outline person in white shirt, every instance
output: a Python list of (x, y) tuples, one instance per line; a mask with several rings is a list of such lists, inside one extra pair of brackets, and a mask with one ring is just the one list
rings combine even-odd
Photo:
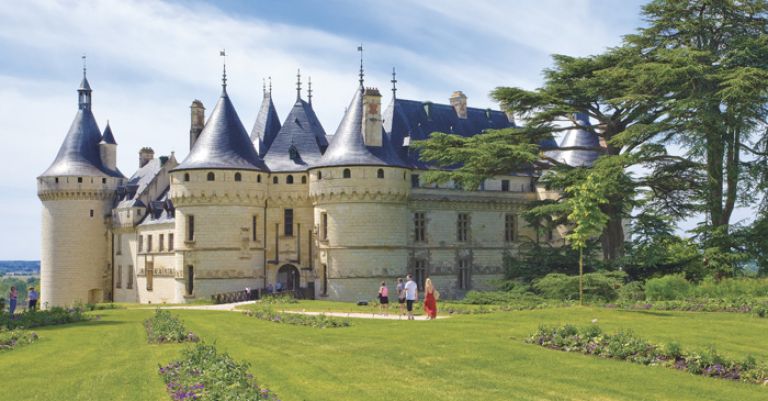
[(416, 283), (413, 279), (411, 274), (407, 274), (407, 281), (404, 288), (406, 301), (406, 307), (408, 315), (408, 320), (414, 320), (413, 311), (413, 306), (414, 302), (418, 301), (418, 287)]

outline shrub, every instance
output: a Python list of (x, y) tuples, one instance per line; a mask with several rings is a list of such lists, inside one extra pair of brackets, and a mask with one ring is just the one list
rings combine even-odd
[[(603, 302), (608, 302), (614, 300), (618, 297), (618, 290), (621, 288), (623, 280), (623, 274), (619, 272), (611, 272), (607, 273), (590, 273), (584, 274), (584, 297), (586, 301)], [(533, 287), (539, 293), (546, 298), (565, 300), (577, 300), (579, 297), (579, 276), (568, 276), (563, 274), (555, 273), (546, 276), (534, 282)]]
[(8, 327), (9, 329), (20, 328), (29, 328), (71, 323), (89, 320), (92, 318), (84, 314), (82, 307), (65, 308), (59, 307), (53, 307), (47, 310), (37, 311), (27, 311), (19, 314), (15, 314), (12, 320), (10, 314), (0, 314), (0, 326)]
[(619, 300), (625, 302), (632, 302), (641, 301), (645, 300), (645, 295), (643, 283), (639, 281), (633, 281), (628, 283), (623, 286), (617, 291)]
[(312, 315), (297, 313), (276, 312), (270, 306), (257, 306), (245, 312), (245, 315), (272, 322), (321, 328), (328, 328), (347, 327), (351, 325), (349, 319), (339, 319), (322, 314)]
[(192, 333), (187, 331), (181, 320), (171, 314), (169, 311), (157, 308), (152, 318), (145, 320), (144, 324), (147, 334), (148, 343), (179, 343), (187, 341), (196, 342), (200, 339)]
[(649, 279), (645, 284), (645, 293), (646, 299), (653, 301), (662, 300), (672, 300), (685, 299), (688, 295), (691, 287), (688, 281), (680, 275), (669, 275), (658, 278)]
[(268, 389), (260, 387), (248, 370), (250, 365), (246, 362), (239, 363), (231, 358), (227, 353), (219, 353), (214, 345), (209, 345), (200, 343), (183, 351), (182, 359), (159, 368), (159, 373), (166, 384), (166, 388), (173, 400), (195, 399), (228, 401), (243, 400), (274, 400), (278, 399)]
[(30, 344), (38, 340), (38, 336), (35, 332), (31, 332), (23, 330), (6, 330), (0, 329), (0, 351), (12, 350), (17, 347)]
[(293, 304), (298, 303), (298, 300), (294, 298), (291, 294), (286, 293), (282, 294), (278, 294), (266, 295), (261, 299), (260, 303), (269, 305), (272, 304)]
[(622, 309), (637, 310), (646, 310), (650, 309), (659, 310), (668, 310), (692, 312), (718, 312), (741, 313), (751, 313), (757, 317), (764, 318), (768, 316), (768, 300), (758, 300), (745, 298), (732, 300), (722, 299), (700, 299), (678, 300), (663, 301), (635, 303), (626, 303), (621, 305)]
[(754, 298), (759, 297), (768, 297), (768, 279), (740, 278), (733, 279), (728, 278), (717, 281), (709, 276), (696, 286), (691, 288), (690, 295), (696, 298), (719, 298), (728, 299), (750, 297)]

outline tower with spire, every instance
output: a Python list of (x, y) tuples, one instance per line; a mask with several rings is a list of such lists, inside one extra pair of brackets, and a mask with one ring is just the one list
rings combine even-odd
[(71, 305), (77, 302), (93, 303), (111, 299), (112, 293), (111, 278), (112, 267), (109, 256), (111, 252), (111, 236), (107, 222), (111, 215), (111, 207), (117, 188), (125, 178), (116, 165), (116, 142), (111, 128), (108, 123), (102, 135), (92, 111), (92, 90), (87, 78), (87, 72), (84, 64), (82, 80), (78, 89), (78, 109), (75, 117), (54, 161), (37, 179), (37, 194), (42, 203), (41, 302), (43, 306)]

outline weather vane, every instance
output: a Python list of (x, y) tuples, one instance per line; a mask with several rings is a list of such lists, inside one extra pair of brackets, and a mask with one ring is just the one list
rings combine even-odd
[(223, 57), (223, 68), (222, 85), (225, 90), (226, 88), (226, 80), (227, 82), (226, 73), (226, 51), (227, 50), (223, 49), (220, 52), (220, 56)]
[(360, 65), (359, 80), (361, 88), (363, 87), (364, 81), (363, 57), (363, 46), (361, 42), (360, 47), (359, 45), (357, 49), (360, 53)]

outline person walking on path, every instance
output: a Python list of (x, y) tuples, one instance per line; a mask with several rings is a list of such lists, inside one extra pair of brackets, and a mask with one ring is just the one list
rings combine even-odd
[(10, 288), (9, 297), (9, 311), (11, 319), (13, 319), (15, 311), (17, 304), (18, 293), (16, 288), (17, 287), (13, 286)]
[(418, 301), (418, 285), (414, 282), (411, 274), (407, 274), (407, 281), (404, 287), (406, 298), (406, 307), (408, 315), (408, 320), (414, 320), (413, 309), (414, 303)]
[(31, 311), (37, 310), (36, 309), (38, 298), (38, 294), (33, 286), (29, 288), (28, 297), (28, 310)]
[(437, 306), (436, 301), (439, 296), (439, 294), (432, 283), (431, 279), (427, 278), (425, 283), (425, 287), (424, 310), (430, 320), (436, 319), (437, 311)]
[(397, 281), (396, 292), (398, 298), (399, 310), (401, 316), (405, 314), (405, 305), (406, 301), (404, 287), (403, 279), (398, 277)]
[(388, 306), (389, 302), (388, 293), (388, 287), (386, 286), (386, 282), (382, 281), (378, 292), (378, 296), (382, 313), (387, 312), (388, 315)]

